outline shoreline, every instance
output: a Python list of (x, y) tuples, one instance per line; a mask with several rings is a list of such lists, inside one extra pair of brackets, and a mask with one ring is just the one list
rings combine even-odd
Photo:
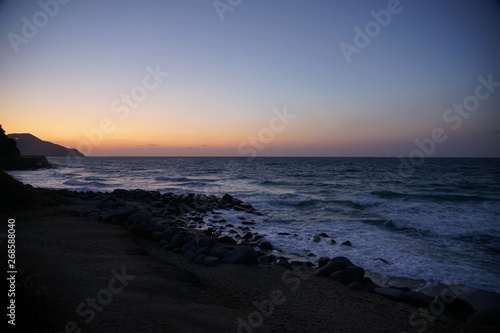
[[(251, 233), (252, 221), (241, 221), (249, 224), (241, 224), (242, 228), (238, 231), (244, 231), (248, 233), (244, 238), (240, 238), (240, 244), (228, 244), (219, 242), (218, 238), (215, 239), (215, 244), (209, 244), (212, 241), (207, 239), (217, 235), (218, 230), (212, 230), (203, 223), (203, 217), (199, 217), (210, 210), (211, 206), (217, 205), (218, 209), (233, 209), (244, 210), (252, 214), (259, 214), (252, 207), (229, 195), (222, 198), (211, 198), (197, 201), (207, 203), (193, 208), (193, 198), (197, 198), (195, 194), (190, 194), (183, 197), (177, 203), (177, 212), (169, 207), (163, 207), (157, 202), (155, 208), (154, 201), (150, 200), (152, 195), (157, 197), (158, 193), (139, 190), (133, 191), (129, 191), (121, 190), (109, 193), (88, 192), (79, 193), (66, 190), (40, 190), (65, 209), (69, 209), (72, 215), (63, 219), (77, 219), (91, 225), (87, 228), (95, 228), (99, 226), (109, 226), (115, 228), (119, 225), (119, 229), (128, 233), (134, 237), (138, 237), (139, 242), (146, 242), (148, 251), (153, 251), (149, 246), (156, 243), (155, 253), (162, 253), (157, 256), (164, 257), (168, 257), (168, 260), (175, 260), (177, 265), (186, 266), (197, 275), (202, 271), (202, 275), (217, 270), (236, 270), (241, 274), (246, 270), (254, 270), (269, 269), (274, 270), (274, 275), (295, 274), (298, 270), (308, 276), (307, 280), (318, 284), (322, 286), (333, 284), (334, 289), (341, 289), (350, 297), (355, 295), (365, 297), (369, 299), (376, 299), (385, 294), (384, 302), (389, 302), (389, 304), (417, 309), (410, 306), (398, 299), (403, 291), (399, 290), (400, 294), (397, 293), (395, 288), (389, 288), (396, 293), (391, 293), (391, 290), (384, 290), (378, 295), (372, 292), (358, 291), (348, 290), (342, 283), (338, 283), (327, 278), (316, 277), (318, 269), (310, 264), (304, 266), (292, 260), (286, 260), (286, 254), (275, 254), (277, 260), (281, 259), (280, 265), (272, 262), (269, 266), (265, 261), (272, 259), (272, 244), (260, 247), (258, 243), (252, 244), (255, 235)], [(205, 245), (212, 245), (212, 247), (226, 250), (230, 252), (230, 248), (241, 248), (252, 245), (257, 248), (257, 257), (249, 259), (252, 261), (251, 265), (235, 265), (214, 261), (209, 265), (205, 260), (201, 265), (193, 262), (199, 258), (193, 258), (186, 249), (186, 245), (193, 244), (185, 241), (182, 247), (177, 247), (167, 248), (170, 244), (165, 244), (166, 240), (161, 238), (161, 234), (165, 232), (165, 227), (161, 232), (157, 226), (160, 225), (166, 226), (168, 223), (171, 228), (175, 224), (181, 234), (194, 233), (194, 237), (200, 244), (200, 239), (204, 239)], [(441, 320), (454, 322), (470, 329), (475, 326), (470, 326), (463, 321), (456, 322), (452, 319), (438, 315), (435, 317)], [(156, 208), (171, 212), (169, 216), (159, 216), (155, 212)], [(139, 218), (145, 218), (141, 223), (137, 220), (130, 224), (130, 216), (139, 213)], [(159, 221), (162, 217), (165, 220), (155, 226), (148, 224), (151, 220), (155, 219)], [(123, 208), (133, 204), (138, 208), (124, 213)], [(119, 194), (116, 200), (109, 200), (109, 197), (112, 193)], [(415, 326), (410, 325), (408, 316), (405, 325), (409, 328), (415, 330)], [(274, 294), (276, 302), (274, 306), (278, 307), (281, 298)], [(447, 309), (448, 315), (459, 317), (459, 313), (454, 314), (449, 311), (452, 309)], [(178, 199), (182, 196), (173, 196), (170, 201)], [(191, 252), (200, 250), (200, 246), (193, 248)], [(151, 208), (150, 215), (147, 214), (147, 208)], [(49, 217), (46, 223), (51, 224), (50, 219), (55, 220)], [(425, 298), (423, 301), (429, 303), (429, 298)], [(243, 278), (244, 283), (252, 283), (251, 281), (247, 281)], [(399, 302), (393, 302), (386, 299), (388, 298)], [(218, 261), (224, 261), (225, 255)], [(373, 289), (389, 289), (387, 288), (378, 288), (374, 287)], [(111, 204), (109, 206), (105, 205), (106, 201)], [(131, 230), (129, 231), (123, 228), (124, 226)], [(372, 281), (365, 281), (368, 285)], [(131, 196), (125, 199), (123, 197), (130, 195)], [(122, 215), (116, 213), (120, 210)], [(100, 202), (101, 205), (100, 210), (98, 205)], [(252, 265), (260, 262), (260, 265)], [(278, 315), (272, 315), (271, 319)], [(251, 325), (250, 330), (255, 328)], [(159, 242), (163, 247), (158, 246)], [(417, 298), (422, 295), (415, 295)], [(254, 331), (259, 331), (256, 327)], [(430, 327), (429, 331), (434, 331)], [(227, 236), (224, 240), (228, 241)], [(300, 277), (300, 274), (294, 278)], [(147, 223), (143, 223), (148, 219)], [(146, 229), (145, 225), (149, 225)], [(145, 234), (149, 231), (149, 235)], [(328, 265), (328, 261), (324, 263)], [(169, 222), (165, 223), (167, 219)]]

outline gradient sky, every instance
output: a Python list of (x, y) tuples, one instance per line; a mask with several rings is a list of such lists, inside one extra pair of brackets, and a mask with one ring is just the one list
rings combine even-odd
[[(431, 156), (500, 156), (500, 86), (479, 104), (478, 109), (459, 121), (442, 119), (446, 110), (475, 94), (479, 75), (500, 83), (500, 5), (497, 1), (423, 0), (402, 0), (390, 22), (371, 38), (370, 43), (347, 61), (340, 47), (342, 42), (354, 45), (355, 27), (361, 28), (374, 19), (370, 11), (386, 10), (390, 1), (350, 1), (244, 0), (219, 16), (213, 1), (121, 0), (74, 0), (59, 6), (58, 12), (45, 22), (38, 1), (0, 0), (0, 121), (7, 133), (31, 133), (45, 140), (76, 148), (91, 156), (126, 155), (178, 156), (240, 156), (256, 145), (247, 138), (260, 135), (258, 156), (409, 156), (417, 147), (413, 141), (429, 139), (434, 128), (442, 128), (447, 138), (445, 142), (437, 143)], [(112, 103), (142, 84), (148, 66), (169, 73), (158, 86), (147, 93), (147, 97), (126, 115), (112, 108)], [(24, 16), (30, 22), (41, 20), (37, 33), (20, 44), (16, 53), (12, 41), (13, 33), (23, 38)], [(269, 126), (275, 116), (273, 109), (284, 110), (296, 117), (270, 133)], [(96, 134), (103, 119), (108, 127), (106, 133)], [(220, 0), (221, 5), (239, 1)], [(50, 4), (56, 0), (41, 0)]]

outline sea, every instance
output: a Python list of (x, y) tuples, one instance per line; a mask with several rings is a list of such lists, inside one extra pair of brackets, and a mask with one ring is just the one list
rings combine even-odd
[[(261, 234), (282, 252), (313, 261), (320, 257), (346, 256), (356, 264), (380, 276), (420, 281), (428, 285), (436, 284), (459, 285), (500, 294), (500, 159), (458, 158), (428, 158), (414, 166), (396, 158), (323, 158), (259, 157), (251, 159), (240, 157), (87, 157), (78, 159), (48, 158), (57, 168), (32, 171), (15, 171), (9, 173), (24, 183), (43, 188), (109, 192), (115, 189), (142, 189), (179, 194), (193, 192), (222, 196), (228, 193), (254, 206), (263, 215), (250, 217), (257, 222), (253, 231)], [(221, 216), (230, 221), (245, 213), (234, 211), (221, 211)], [(314, 236), (321, 233), (328, 235), (315, 243)], [(353, 246), (340, 245), (348, 240)], [(330, 244), (329, 239), (335, 240), (335, 244)]]

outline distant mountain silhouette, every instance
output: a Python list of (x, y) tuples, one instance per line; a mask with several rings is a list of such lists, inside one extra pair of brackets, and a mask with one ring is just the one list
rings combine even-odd
[(85, 156), (76, 149), (66, 148), (60, 145), (56, 144), (46, 141), (44, 141), (28, 133), (16, 133), (7, 135), (9, 139), (14, 139), (17, 144), (17, 146), (23, 156), (35, 155), (54, 156), (78, 156), (83, 157)]

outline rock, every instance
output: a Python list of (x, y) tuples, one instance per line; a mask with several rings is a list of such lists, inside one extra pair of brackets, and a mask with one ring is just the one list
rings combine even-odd
[(318, 268), (320, 268), (324, 266), (329, 262), (330, 258), (326, 257), (320, 257), (318, 260)]
[(340, 261), (335, 261), (332, 259), (325, 265), (315, 271), (314, 275), (327, 277), (334, 273), (338, 271), (344, 270), (347, 265), (344, 262)]
[(161, 239), (168, 241), (170, 241), (172, 237), (178, 233), (178, 231), (176, 227), (170, 227), (161, 233)]
[(359, 277), (357, 273), (350, 271), (345, 270), (341, 270), (333, 273), (329, 276), (329, 278), (345, 285), (350, 285), (350, 284), (359, 280)]
[(209, 255), (209, 254), (211, 250), (211, 249), (207, 247), (202, 247), (204, 248), (200, 248), (194, 253), (198, 256), (202, 254)]
[(205, 256), (204, 262), (205, 266), (210, 267), (215, 266), (221, 263), (221, 260), (219, 258), (212, 256), (207, 256), (206, 258)]
[(316, 234), (313, 238), (313, 242), (320, 242), (321, 240), (321, 238), (317, 235)]
[(243, 221), (242, 224), (245, 225), (254, 225), (257, 223), (254, 221)]
[(197, 256), (196, 255), (195, 253), (196, 258), (194, 262), (198, 264), (204, 264), (205, 262), (205, 258), (208, 256), (205, 254), (201, 254)]
[(129, 221), (138, 225), (141, 225), (146, 224), (150, 222), (153, 216), (153, 214), (149, 211), (145, 210), (141, 210), (133, 214), (129, 217)]
[(244, 239), (251, 239), (253, 236), (254, 235), (250, 232), (245, 232), (242, 237)]
[(373, 292), (380, 295), (385, 297), (393, 301), (400, 302), (404, 302), (405, 300), (405, 293), (402, 291), (398, 289), (394, 288), (384, 288), (380, 287), (374, 289)]
[(221, 199), (221, 201), (228, 202), (226, 203), (232, 204), (234, 199), (234, 197), (229, 194), (225, 193)]
[(328, 238), (330, 236), (323, 232), (317, 235), (319, 236)]
[(202, 248), (205, 247), (210, 248), (217, 244), (215, 238), (211, 237), (203, 237), (198, 240), (198, 247)]
[(269, 265), (277, 261), (276, 257), (273, 255), (265, 255), (258, 258), (259, 264), (264, 265)]
[(182, 247), (185, 243), (186, 240), (184, 235), (182, 234), (177, 234), (172, 237), (170, 242), (173, 247), (175, 248)]
[(363, 291), (367, 289), (367, 287), (362, 283), (358, 281), (355, 281), (348, 285), (348, 288), (354, 291)]
[(277, 264), (277, 266), (280, 266), (286, 269), (292, 270), (291, 269), (293, 268), (291, 264), (288, 260), (284, 259), (280, 260)]
[(266, 241), (263, 241), (258, 244), (259, 248), (261, 248), (267, 250), (273, 250), (274, 248), (274, 247), (270, 242)]
[(190, 251), (194, 253), (196, 253), (197, 249), (195, 245), (189, 243), (184, 245), (183, 244), (182, 250), (182, 252), (183, 256), (186, 252)]
[(389, 265), (392, 265), (392, 263), (382, 258), (377, 258), (372, 260), (377, 261), (379, 261)]
[(355, 273), (358, 276), (358, 280), (364, 277), (365, 271), (364, 269), (358, 266), (354, 265), (348, 265), (350, 266), (346, 266), (345, 270), (348, 271)]
[(348, 240), (343, 242), (342, 241), (341, 245), (350, 246), (352, 246), (351, 242)]
[(336, 244), (336, 241), (332, 239), (330, 239), (326, 242), (330, 245), (332, 245)]
[(217, 242), (221, 243), (232, 244), (236, 244), (236, 241), (231, 237), (227, 235), (225, 235), (217, 238)]
[(343, 262), (346, 266), (355, 265), (347, 258), (342, 256), (338, 256), (333, 258), (332, 257), (331, 261), (338, 261)]
[(224, 249), (216, 248), (212, 248), (210, 251), (209, 256), (216, 257), (222, 260), (224, 257), (229, 251), (228, 251)]
[(238, 264), (248, 264), (246, 265), (258, 264), (258, 257), (257, 253), (252, 246), (248, 245), (242, 245), (231, 251), (224, 256), (223, 262), (227, 263)]
[(194, 254), (193, 252), (189, 250), (190, 251), (185, 252), (182, 256), (190, 261), (194, 261), (196, 258), (195, 252)]
[(292, 235), (290, 233), (284, 232), (279, 232), (276, 234), (281, 235)]
[(111, 211), (107, 212), (102, 215), (102, 219), (104, 222), (108, 222), (112, 220), (112, 219), (116, 219), (118, 222), (122, 222), (126, 221), (129, 217), (131, 215), (137, 210), (136, 208), (130, 205), (127, 206), (118, 208)]

